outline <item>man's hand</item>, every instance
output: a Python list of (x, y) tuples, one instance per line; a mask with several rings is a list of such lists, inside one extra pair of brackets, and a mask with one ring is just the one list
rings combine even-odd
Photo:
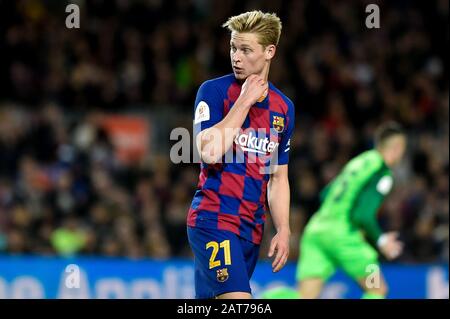
[(401, 242), (397, 239), (398, 235), (398, 232), (393, 231), (395, 232), (390, 232), (382, 234), (378, 240), (377, 245), (379, 249), (388, 260), (390, 260), (394, 259), (399, 256), (402, 252), (403, 248), (403, 243)]
[(250, 106), (254, 105), (257, 101), (261, 101), (268, 93), (268, 82), (258, 75), (251, 74), (253, 75), (248, 76), (243, 85), (241, 91), (239, 98), (244, 100), (246, 105)]
[(274, 260), (272, 264), (272, 271), (277, 272), (283, 268), (287, 261), (289, 254), (289, 239), (290, 235), (289, 231), (284, 231), (282, 230), (275, 235), (272, 239), (268, 255), (270, 259), (276, 252)]

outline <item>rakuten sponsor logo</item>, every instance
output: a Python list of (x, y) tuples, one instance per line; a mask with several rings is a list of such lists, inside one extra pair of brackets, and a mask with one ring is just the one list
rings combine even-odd
[(243, 133), (238, 135), (235, 139), (235, 144), (239, 145), (245, 151), (266, 155), (267, 153), (271, 153), (275, 151), (279, 144), (278, 142), (270, 141), (267, 137), (263, 138), (259, 138), (251, 132), (247, 133), (249, 134)]

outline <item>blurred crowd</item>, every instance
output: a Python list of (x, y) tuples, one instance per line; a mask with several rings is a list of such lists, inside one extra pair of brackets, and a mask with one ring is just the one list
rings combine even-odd
[[(191, 129), (193, 103), (198, 86), (207, 79), (229, 73), (229, 34), (219, 26), (231, 15), (254, 9), (277, 12), (283, 23), (282, 37), (270, 71), (270, 80), (294, 101), (297, 115), (290, 162), (291, 198), (291, 261), (298, 257), (298, 241), (305, 223), (318, 207), (318, 193), (351, 157), (371, 147), (374, 128), (384, 120), (395, 119), (405, 126), (409, 138), (408, 155), (395, 172), (395, 188), (379, 212), (380, 224), (387, 230), (399, 230), (406, 249), (400, 262), (448, 262), (449, 241), (448, 132), (448, 1), (280, 1), (209, 1), (205, 0), (77, 1), (81, 9), (80, 29), (66, 29), (65, 24), (67, 1), (22, 0), (1, 2), (0, 35), (0, 196), (0, 252), (10, 254), (91, 255), (164, 258), (192, 256), (186, 238), (186, 216), (197, 183), (199, 168), (197, 164), (172, 164), (169, 157), (170, 139), (160, 129), (181, 126)], [(104, 114), (127, 112), (132, 109), (148, 113), (153, 128), (152, 143), (165, 143), (165, 148), (154, 147), (139, 161), (129, 165), (119, 162), (111, 137), (101, 124)], [(365, 5), (377, 2), (381, 13), (381, 29), (367, 29)], [(269, 214), (261, 255), (266, 256), (273, 229)]]

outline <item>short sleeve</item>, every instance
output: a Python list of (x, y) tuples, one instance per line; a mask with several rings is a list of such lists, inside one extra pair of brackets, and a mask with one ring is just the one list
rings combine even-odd
[(223, 119), (223, 99), (221, 94), (218, 88), (214, 83), (210, 81), (205, 81), (200, 87), (197, 93), (195, 102), (194, 111), (194, 134), (196, 135), (205, 129), (212, 127)]
[(295, 126), (295, 111), (293, 103), (289, 100), (288, 106), (288, 110), (287, 119), (288, 125), (286, 130), (283, 134), (279, 147), (278, 158), (278, 165), (283, 165), (288, 164), (290, 151), (291, 141)]

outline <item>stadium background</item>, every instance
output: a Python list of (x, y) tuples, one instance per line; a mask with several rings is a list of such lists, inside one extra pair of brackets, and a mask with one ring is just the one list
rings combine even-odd
[[(193, 296), (192, 277), (192, 256), (186, 238), (185, 219), (198, 178), (198, 164), (172, 164), (168, 155), (174, 142), (168, 139), (173, 128), (184, 127), (191, 130), (193, 103), (198, 86), (207, 79), (229, 73), (229, 34), (219, 26), (231, 15), (254, 9), (277, 12), (283, 22), (283, 30), (276, 57), (270, 69), (270, 80), (291, 98), (296, 106), (296, 125), (290, 162), (292, 239), (289, 265), (278, 275), (271, 274), (266, 257), (273, 228), (268, 218), (259, 264), (252, 283), (256, 291), (281, 283), (293, 285), (299, 238), (305, 223), (317, 207), (319, 191), (353, 155), (371, 147), (371, 136), (377, 124), (388, 119), (398, 120), (406, 127), (409, 138), (408, 157), (395, 172), (396, 188), (378, 214), (384, 229), (399, 230), (405, 243), (405, 253), (393, 264), (384, 264), (391, 287), (391, 297), (418, 298), (448, 298), (449, 209), (448, 196), (448, 1), (211, 1), (205, 0), (79, 1), (21, 0), (0, 2), (0, 298), (114, 297), (189, 298)], [(358, 291), (339, 273), (325, 291), (325, 297), (358, 297)], [(66, 290), (63, 284), (68, 264), (78, 264), (87, 290)], [(367, 29), (365, 6), (371, 3), (379, 4), (381, 14), (381, 29)], [(81, 13), (80, 29), (67, 29), (65, 7), (71, 3), (79, 4)]]

